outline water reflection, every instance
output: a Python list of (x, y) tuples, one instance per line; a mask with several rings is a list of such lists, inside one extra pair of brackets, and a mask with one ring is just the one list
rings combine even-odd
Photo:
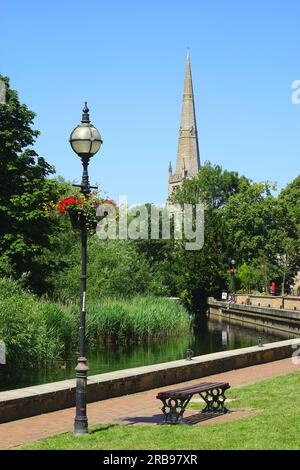
[[(95, 351), (89, 351), (87, 355), (89, 362), (89, 375), (97, 374), (122, 369), (136, 367), (186, 358), (187, 350), (192, 349), (195, 356), (221, 351), (257, 345), (259, 337), (263, 338), (264, 343), (277, 341), (292, 338), (299, 335), (299, 330), (287, 333), (266, 328), (256, 327), (255, 325), (237, 324), (217, 317), (201, 315), (197, 317), (193, 330), (190, 334), (177, 338), (171, 338), (163, 341), (159, 340), (136, 345), (115, 345), (100, 347)], [(57, 363), (52, 367), (28, 371), (7, 369), (7, 366), (0, 366), (0, 391), (67, 379), (75, 376), (74, 369), (76, 365), (76, 354), (69, 360)]]

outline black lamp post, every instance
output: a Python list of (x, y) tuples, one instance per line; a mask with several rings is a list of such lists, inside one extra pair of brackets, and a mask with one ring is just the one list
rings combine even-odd
[[(88, 430), (88, 421), (86, 413), (87, 395), (87, 375), (88, 369), (87, 360), (85, 356), (85, 328), (86, 306), (86, 284), (87, 252), (87, 229), (84, 216), (82, 213), (80, 219), (81, 245), (81, 278), (80, 301), (79, 355), (78, 362), (76, 369), (76, 414), (74, 424), (74, 435), (79, 436), (87, 434)], [(88, 196), (93, 188), (89, 185), (88, 167), (90, 158), (97, 153), (100, 148), (103, 141), (98, 130), (90, 123), (89, 114), (89, 110), (86, 102), (83, 110), (82, 121), (72, 132), (70, 136), (70, 143), (73, 150), (82, 160), (83, 169), (82, 182), (78, 185), (85, 196)]]
[(235, 275), (236, 271), (235, 264), (236, 266), (236, 262), (233, 258), (233, 260), (231, 260), (231, 270), (230, 268), (232, 283), (232, 293), (234, 297), (235, 295), (236, 290)]

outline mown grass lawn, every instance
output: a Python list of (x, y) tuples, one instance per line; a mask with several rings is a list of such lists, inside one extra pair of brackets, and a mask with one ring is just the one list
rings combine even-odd
[[(83, 438), (75, 438), (69, 433), (56, 436), (28, 444), (20, 449), (52, 450), (56, 449), (133, 450), (139, 449), (146, 450), (183, 450), (224, 449), (300, 449), (300, 370), (290, 374), (263, 381), (252, 385), (233, 389), (227, 393), (228, 397), (234, 400), (230, 404), (230, 409), (249, 409), (256, 411), (251, 416), (227, 423), (198, 426), (179, 425), (175, 426), (148, 426), (100, 425), (92, 428), (89, 435)], [(201, 406), (193, 404), (194, 408)]]

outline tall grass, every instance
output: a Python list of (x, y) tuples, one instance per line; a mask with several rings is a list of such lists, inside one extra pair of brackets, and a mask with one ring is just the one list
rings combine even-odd
[[(24, 363), (34, 366), (46, 364), (59, 359), (64, 359), (71, 350), (77, 349), (79, 318), (79, 307), (75, 304), (64, 305), (40, 299), (32, 294), (23, 290), (13, 281), (9, 279), (0, 279), (0, 340), (6, 342), (8, 365), (15, 367)], [(107, 298), (91, 301), (87, 306), (87, 343), (89, 347), (95, 347), (100, 341), (115, 342), (138, 341), (149, 340), (153, 338), (172, 336), (188, 331), (190, 324), (189, 316), (184, 308), (176, 302), (165, 298), (158, 298), (151, 296), (139, 296), (128, 299), (115, 299)]]
[(116, 341), (124, 341), (129, 340), (140, 341), (152, 338), (172, 336), (188, 331), (190, 324), (190, 319), (185, 309), (176, 302), (168, 299), (150, 296), (137, 296), (130, 299), (114, 299), (108, 298), (98, 301), (93, 301), (88, 305), (87, 326), (87, 337), (90, 342), (96, 344), (99, 340)]
[(9, 366), (17, 366), (25, 363), (31, 365), (40, 365), (52, 361), (65, 355), (67, 349), (71, 347), (72, 339), (72, 335), (75, 329), (75, 320), (68, 310), (57, 304), (40, 300), (36, 297), (28, 292), (24, 291), (12, 281), (8, 279), (0, 279), (0, 339), (6, 343), (7, 357)]

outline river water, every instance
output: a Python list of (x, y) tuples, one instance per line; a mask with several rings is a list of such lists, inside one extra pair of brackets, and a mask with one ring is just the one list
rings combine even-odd
[[(202, 314), (190, 334), (164, 340), (151, 341), (141, 344), (119, 345), (107, 345), (88, 352), (89, 375), (99, 374), (111, 371), (176, 360), (185, 358), (187, 349), (192, 349), (195, 356), (221, 351), (257, 345), (259, 338), (263, 338), (264, 343), (299, 337), (299, 330), (294, 332), (286, 333), (268, 328), (263, 329), (252, 325), (230, 323), (226, 320), (211, 316), (208, 318)], [(76, 355), (66, 361), (57, 363), (50, 367), (36, 370), (10, 370), (5, 366), (0, 366), (0, 390), (8, 390), (67, 379), (75, 377)]]

